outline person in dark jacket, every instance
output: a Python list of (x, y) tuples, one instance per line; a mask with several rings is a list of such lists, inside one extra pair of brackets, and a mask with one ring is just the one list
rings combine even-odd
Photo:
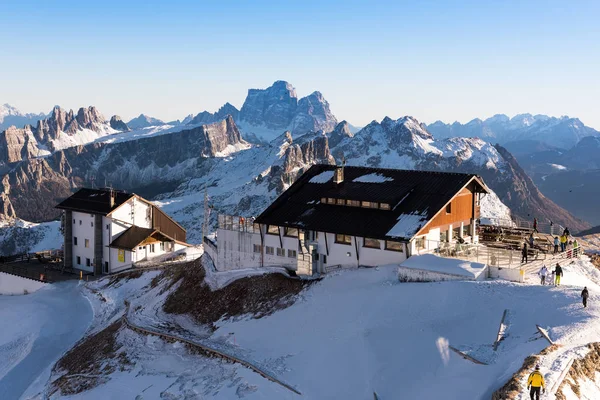
[(567, 237), (568, 238), (570, 234), (570, 232), (568, 228), (566, 226), (563, 232), (563, 235)]
[(562, 274), (563, 276), (563, 271), (561, 266), (557, 262), (555, 269), (555, 286), (561, 285), (560, 284)]
[(527, 263), (528, 261), (528, 253), (527, 244), (525, 243), (523, 244), (522, 255), (522, 263)]
[(584, 308), (588, 307), (587, 306), (587, 300), (589, 296), (588, 290), (585, 286), (581, 294), (582, 299)]
[(537, 218), (534, 218), (533, 225), (533, 231), (537, 233), (538, 233), (538, 223)]

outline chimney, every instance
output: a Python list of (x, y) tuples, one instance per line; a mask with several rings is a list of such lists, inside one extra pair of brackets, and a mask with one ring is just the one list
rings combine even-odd
[(112, 209), (114, 207), (115, 199), (115, 194), (112, 188), (110, 189), (109, 190), (109, 200), (110, 208)]
[(342, 165), (340, 166), (336, 166), (336, 168), (334, 172), (334, 177), (333, 181), (335, 184), (339, 184), (343, 182), (344, 180), (344, 174), (345, 158), (342, 158)]

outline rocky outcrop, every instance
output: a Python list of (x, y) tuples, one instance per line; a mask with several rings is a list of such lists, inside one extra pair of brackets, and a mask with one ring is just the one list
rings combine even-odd
[(164, 191), (172, 190), (174, 186), (195, 175), (205, 162), (231, 146), (242, 147), (246, 145), (231, 116), (222, 121), (170, 134), (154, 136), (138, 140), (113, 143), (91, 143), (84, 146), (77, 146), (58, 151), (44, 159), (33, 159), (21, 161), (7, 174), (3, 177), (4, 190), (18, 217), (29, 221), (40, 222), (57, 218), (60, 213), (53, 207), (61, 200), (68, 196), (74, 188), (85, 186), (109, 184), (122, 189), (155, 195)]
[[(47, 118), (39, 120), (36, 127), (26, 126), (22, 129), (10, 128), (0, 134), (0, 165), (18, 161), (47, 154), (67, 147), (80, 145), (90, 142), (96, 137), (100, 137), (118, 131), (128, 131), (127, 127), (117, 115), (111, 119), (110, 123), (106, 121), (102, 114), (93, 106), (85, 108), (80, 108), (76, 114), (71, 110), (67, 111), (56, 105)], [(85, 129), (85, 134), (81, 134)]]
[(341, 121), (335, 128), (332, 132), (328, 134), (329, 140), (329, 146), (333, 147), (337, 146), (340, 142), (346, 138), (350, 138), (354, 137), (354, 133), (351, 132), (350, 126), (347, 121)]
[(36, 142), (31, 129), (31, 126), (27, 126), (23, 129), (18, 129), (13, 126), (0, 133), (0, 165), (10, 163), (12, 163), (36, 156), (38, 152), (34, 142)]
[(111, 128), (119, 131), (126, 132), (130, 131), (130, 130), (126, 123), (122, 120), (120, 116), (116, 115), (114, 115), (113, 117), (112, 115), (110, 122), (110, 126)]
[(277, 81), (267, 89), (250, 89), (243, 105), (239, 113), (238, 121), (242, 127), (244, 133), (263, 141), (269, 141), (288, 129), (295, 137), (313, 131), (331, 132), (337, 124), (337, 120), (330, 111), (329, 104), (320, 92), (315, 92), (308, 96), (298, 100), (295, 90), (292, 85), (284, 81)]
[(205, 111), (199, 113), (194, 117), (190, 119), (186, 117), (184, 120), (184, 124), (191, 125), (204, 124), (208, 124), (223, 120), (229, 115), (233, 117), (234, 120), (237, 120), (239, 115), (239, 110), (235, 107), (229, 103), (225, 103), (216, 113), (212, 113)]

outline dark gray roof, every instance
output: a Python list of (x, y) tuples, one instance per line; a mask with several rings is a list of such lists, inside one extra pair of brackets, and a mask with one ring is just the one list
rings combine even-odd
[(135, 195), (127, 192), (113, 190), (115, 198), (113, 207), (110, 204), (110, 189), (96, 189), (82, 188), (56, 206), (56, 208), (93, 214), (97, 214), (106, 215), (133, 197)]
[[(382, 239), (409, 240), (455, 196), (462, 188), (471, 183), (477, 191), (488, 192), (479, 177), (473, 174), (388, 169), (346, 166), (344, 170), (344, 181), (339, 184), (333, 183), (333, 172), (336, 167), (329, 165), (314, 165), (306, 172), (256, 219), (257, 223)], [(387, 203), (391, 209), (387, 210), (327, 204), (321, 202), (321, 198), (329, 198)]]

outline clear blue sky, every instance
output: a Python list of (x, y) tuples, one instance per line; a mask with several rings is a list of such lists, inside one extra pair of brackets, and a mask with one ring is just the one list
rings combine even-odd
[(364, 1), (166, 1), (0, 1), (0, 103), (9, 103), (27, 112), (49, 111), (55, 103), (70, 109), (94, 104), (107, 116), (119, 114), (126, 119), (144, 113), (167, 120), (206, 110), (215, 111), (227, 100), (240, 108), (249, 88), (263, 88), (280, 79), (293, 83), (300, 97), (319, 89), (330, 103), (335, 116), (361, 126), (375, 119), (412, 115), (427, 123), (437, 120), (465, 122), (475, 117), (488, 117), (498, 112), (512, 115), (524, 112), (574, 116), (600, 130), (600, 1)]

